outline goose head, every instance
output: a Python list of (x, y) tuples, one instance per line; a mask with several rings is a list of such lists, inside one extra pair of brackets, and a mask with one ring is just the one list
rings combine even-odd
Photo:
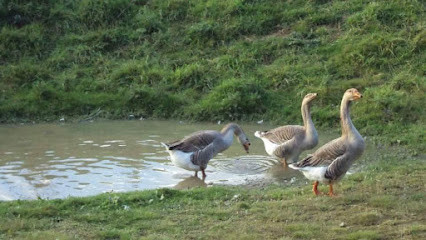
[(238, 135), (238, 140), (242, 145), (244, 149), (247, 152), (245, 153), (249, 153), (249, 147), (251, 144), (249, 140), (243, 132), (242, 134)]
[(345, 91), (347, 92), (344, 93), (344, 97), (343, 98), (348, 100), (351, 101), (355, 101), (363, 97), (361, 93), (356, 89), (355, 88), (351, 88)]
[(310, 93), (306, 94), (303, 100), (303, 103), (306, 104), (310, 103), (310, 102), (316, 98), (318, 94), (316, 93)]
[(238, 127), (234, 129), (234, 133), (237, 137), (239, 143), (241, 143), (244, 149), (248, 154), (249, 152), (249, 147), (251, 144), (248, 138), (245, 134), (243, 130), (239, 127)]
[(249, 153), (249, 147), (251, 144), (249, 140), (244, 132), (239, 125), (238, 125), (234, 123), (231, 123), (227, 125), (221, 130), (222, 134), (226, 133), (230, 131), (233, 131), (233, 133), (236, 137), (237, 135), (238, 142), (241, 143), (247, 153)]

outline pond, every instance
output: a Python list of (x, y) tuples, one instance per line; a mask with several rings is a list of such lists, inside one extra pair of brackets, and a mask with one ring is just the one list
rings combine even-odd
[[(277, 160), (267, 155), (264, 149), (262, 141), (252, 136), (255, 130), (265, 130), (275, 127), (262, 124), (240, 124), (252, 143), (249, 155), (235, 139), (231, 147), (211, 160), (206, 171), (207, 177), (204, 182), (198, 178), (192, 177), (194, 173), (177, 167), (171, 163), (168, 154), (160, 143), (176, 140), (195, 131), (208, 129), (220, 130), (225, 124), (201, 123), (190, 123), (175, 121), (133, 120), (135, 121), (103, 121), (79, 123), (38, 124), (30, 125), (0, 125), (0, 200), (31, 199), (47, 199), (64, 198), (70, 196), (87, 196), (107, 192), (120, 192), (168, 187), (180, 189), (219, 184), (246, 184), (251, 181), (266, 180), (273, 182), (291, 184), (297, 180), (306, 181), (298, 171), (284, 168)], [(332, 138), (337, 137), (339, 133), (325, 135), (320, 133), (320, 145)], [(302, 158), (313, 150), (302, 153)]]

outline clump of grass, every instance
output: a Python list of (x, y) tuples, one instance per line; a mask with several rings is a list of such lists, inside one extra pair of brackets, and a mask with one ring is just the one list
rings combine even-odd
[(7, 26), (2, 27), (0, 34), (0, 61), (5, 62), (16, 60), (27, 57), (33, 57), (38, 60), (43, 54), (47, 47), (47, 42), (45, 41), (49, 38), (45, 34), (44, 26), (40, 24), (35, 23), (30, 25), (27, 25), (18, 30)]
[(314, 224), (290, 224), (284, 228), (284, 232), (285, 231), (291, 234), (293, 237), (298, 238), (307, 239), (315, 237), (317, 232), (320, 230), (320, 227)]
[(369, 230), (361, 230), (356, 232), (355, 232), (348, 235), (346, 239), (351, 240), (361, 239), (372, 240), (378, 240), (383, 238), (377, 232)]
[(362, 213), (353, 217), (350, 222), (353, 224), (366, 226), (377, 225), (379, 222), (381, 218), (380, 215), (379, 215), (375, 213)]
[[(374, 206), (380, 208), (388, 209), (392, 209), (398, 200), (393, 196), (389, 196), (383, 195), (385, 196), (377, 196), (370, 199), (369, 200), (370, 203)], [(370, 216), (372, 220), (373, 220), (375, 216)]]
[(267, 92), (263, 90), (261, 82), (254, 80), (250, 80), (243, 82), (238, 79), (233, 79), (224, 82), (212, 90), (212, 92), (205, 97), (199, 104), (195, 105), (195, 117), (204, 120), (217, 120), (230, 119), (234, 120), (244, 118), (241, 113), (245, 112), (250, 115), (263, 113), (266, 109), (266, 104), (268, 100)]

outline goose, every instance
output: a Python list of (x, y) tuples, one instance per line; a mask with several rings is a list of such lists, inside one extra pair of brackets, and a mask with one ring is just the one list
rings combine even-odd
[(265, 151), (270, 155), (280, 158), (285, 167), (287, 166), (287, 162), (297, 162), (298, 158), (302, 151), (314, 148), (318, 143), (318, 135), (310, 115), (311, 102), (317, 97), (317, 93), (308, 93), (303, 99), (301, 107), (301, 110), (304, 126), (294, 125), (289, 125), (283, 126), (267, 131), (256, 131), (254, 135), (259, 138), (264, 142)]
[(220, 132), (211, 130), (206, 130), (198, 131), (177, 141), (170, 143), (161, 143), (166, 149), (170, 156), (173, 164), (181, 168), (191, 171), (195, 171), (195, 177), (198, 177), (198, 171), (202, 171), (203, 181), (206, 177), (205, 170), (209, 161), (219, 153), (224, 151), (232, 145), (234, 135), (237, 136), (238, 141), (242, 144), (246, 152), (248, 153), (250, 144), (249, 140), (240, 126), (234, 123), (229, 123)]
[(330, 185), (328, 195), (333, 197), (333, 184), (341, 179), (346, 173), (354, 161), (360, 157), (363, 153), (365, 148), (365, 144), (364, 140), (353, 124), (350, 117), (350, 107), (352, 102), (362, 98), (362, 94), (355, 88), (347, 89), (343, 96), (340, 108), (340, 113), (342, 136), (329, 142), (321, 147), (312, 154), (297, 163), (289, 165), (292, 168), (301, 171), (307, 179), (314, 181), (313, 188), (313, 192), (315, 195), (319, 195), (318, 186), (319, 182)]

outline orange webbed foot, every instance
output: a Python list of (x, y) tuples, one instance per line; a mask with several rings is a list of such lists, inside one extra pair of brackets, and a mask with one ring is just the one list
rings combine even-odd
[(205, 180), (207, 175), (206, 176), (205, 171), (203, 168), (202, 173), (202, 180)]
[(317, 181), (315, 181), (313, 185), (313, 193), (317, 196), (321, 194), (318, 190), (318, 188), (317, 190), (319, 182)]
[(333, 191), (333, 187), (332, 184), (329, 184), (329, 189), (328, 196), (333, 197), (337, 196), (336, 195)]

